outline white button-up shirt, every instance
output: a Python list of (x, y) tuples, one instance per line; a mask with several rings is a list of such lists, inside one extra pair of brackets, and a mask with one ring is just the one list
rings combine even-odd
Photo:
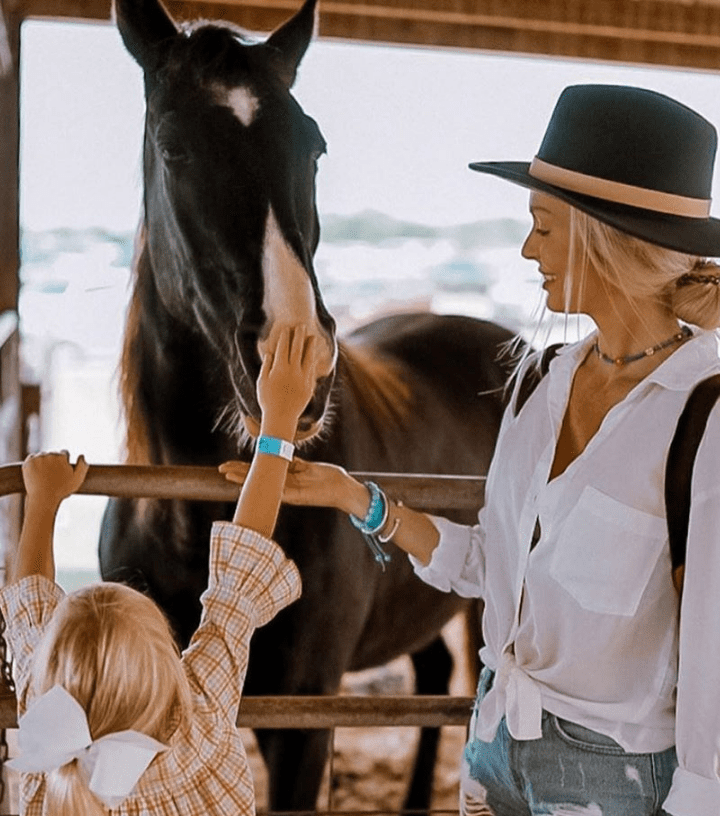
[[(678, 599), (672, 580), (664, 501), (665, 461), (678, 419), (693, 385), (720, 370), (716, 332), (698, 332), (612, 408), (582, 454), (556, 479), (548, 480), (574, 374), (596, 336), (562, 348), (517, 418), (511, 408), (505, 414), (486, 487), (486, 502), (473, 528), (434, 518), (442, 538), (427, 567), (411, 558), (418, 575), (435, 588), (485, 600), (483, 663), (498, 672), (477, 716), (476, 737), (490, 742), (503, 715), (516, 740), (539, 738), (542, 709), (612, 737), (628, 752), (657, 752), (676, 744), (679, 762), (664, 809), (675, 816), (718, 816), (720, 806), (720, 402), (712, 412), (695, 462), (682, 607), (678, 622)], [(537, 520), (540, 540), (530, 548)]]

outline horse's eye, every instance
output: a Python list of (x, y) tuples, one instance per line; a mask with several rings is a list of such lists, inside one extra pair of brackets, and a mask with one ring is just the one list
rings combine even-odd
[(187, 163), (189, 160), (189, 153), (183, 147), (176, 143), (165, 142), (158, 145), (159, 150), (164, 160), (169, 163)]
[(166, 163), (180, 163), (189, 161), (189, 154), (183, 136), (183, 132), (178, 123), (178, 117), (171, 111), (160, 115), (152, 132), (153, 140), (159, 153)]

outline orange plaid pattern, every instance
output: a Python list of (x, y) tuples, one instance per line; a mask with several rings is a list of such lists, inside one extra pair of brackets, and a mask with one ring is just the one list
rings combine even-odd
[[(212, 527), (209, 586), (202, 596), (203, 613), (199, 626), (182, 658), (194, 697), (194, 716), (189, 725), (173, 734), (167, 751), (158, 755), (143, 775), (134, 792), (111, 814), (126, 816), (244, 816), (255, 813), (254, 789), (243, 745), (235, 725), (247, 664), (250, 639), (255, 629), (270, 621), (280, 610), (299, 597), (301, 584), (298, 570), (275, 543), (250, 530), (219, 521)], [(31, 656), (57, 604), (65, 596), (61, 588), (36, 574), (0, 590), (0, 607), (7, 623), (7, 638), (13, 655), (19, 714), (27, 708)], [(21, 813), (31, 816), (42, 816), (45, 783), (43, 774), (26, 774), (21, 782)]]

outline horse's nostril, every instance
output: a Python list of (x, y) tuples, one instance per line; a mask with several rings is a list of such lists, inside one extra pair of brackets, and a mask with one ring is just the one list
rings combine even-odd
[(314, 409), (316, 408), (316, 402), (313, 398), (306, 406), (302, 412), (301, 419), (307, 417), (314, 413)]

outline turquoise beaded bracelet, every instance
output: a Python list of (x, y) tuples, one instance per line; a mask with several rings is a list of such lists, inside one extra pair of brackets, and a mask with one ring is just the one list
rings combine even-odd
[[(363, 519), (351, 513), (350, 518), (352, 523), (362, 534), (365, 541), (372, 553), (375, 561), (385, 570), (385, 566), (392, 558), (380, 545), (380, 540), (378, 534), (383, 528), (387, 522), (389, 510), (389, 504), (384, 493), (376, 483), (368, 481), (364, 483), (370, 492), (371, 498), (367, 513)], [(390, 536), (381, 542), (386, 543)], [(397, 525), (393, 529), (393, 535), (396, 530)]]
[(354, 514), (350, 514), (350, 519), (353, 525), (364, 534), (369, 535), (373, 535), (379, 532), (384, 526), (387, 521), (388, 511), (388, 503), (385, 494), (376, 483), (369, 481), (364, 483), (370, 492), (371, 496), (370, 504), (363, 520)]

